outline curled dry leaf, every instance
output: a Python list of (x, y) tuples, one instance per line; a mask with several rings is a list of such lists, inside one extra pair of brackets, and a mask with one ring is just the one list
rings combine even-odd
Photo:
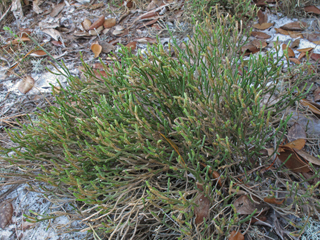
[(281, 29), (295, 31), (301, 31), (307, 28), (308, 24), (304, 22), (298, 21), (294, 22), (292, 22), (284, 25), (280, 27)]
[(18, 86), (18, 90), (22, 93), (25, 94), (30, 91), (33, 87), (35, 82), (33, 78), (29, 76), (28, 76), (23, 79), (22, 80), (19, 84)]
[(315, 48), (311, 47), (308, 47), (310, 48), (298, 49), (297, 50), (297, 51), (302, 52), (308, 52), (313, 50)]
[(265, 30), (273, 26), (275, 24), (273, 23), (264, 23), (260, 24), (254, 24), (253, 27), (260, 30)]
[[(289, 47), (288, 48), (288, 56), (291, 57), (295, 57), (294, 51)], [(287, 45), (286, 44), (282, 44), (282, 50), (286, 50), (287, 49)]]
[(306, 56), (306, 53), (302, 52), (303, 53), (300, 53), (297, 59), (300, 61), (302, 58)]
[(320, 88), (319, 87), (314, 91), (313, 95), (314, 93), (314, 100), (315, 102), (319, 102), (320, 100)]
[(103, 25), (105, 20), (105, 16), (103, 15), (99, 17), (99, 19), (94, 22), (88, 29), (89, 30), (91, 30), (96, 29)]
[(306, 152), (302, 150), (296, 150), (297, 154), (301, 157), (308, 162), (310, 162), (315, 165), (320, 166), (320, 159), (311, 155)]
[(81, 24), (84, 30), (88, 31), (92, 24), (90, 20), (86, 18), (85, 20), (84, 18), (84, 20)]
[(284, 203), (283, 202), (285, 201), (285, 199), (279, 200), (273, 197), (265, 197), (264, 200), (266, 202), (272, 204), (280, 205)]
[(287, 137), (289, 141), (290, 142), (300, 139), (306, 139), (306, 133), (305, 131), (298, 122), (295, 122), (290, 128), (288, 131)]
[(8, 200), (3, 202), (2, 202), (0, 206), (0, 226), (3, 230), (11, 221), (13, 212), (13, 207), (10, 200)]
[(94, 43), (92, 43), (91, 48), (91, 49), (94, 54), (95, 59), (97, 56), (98, 58), (102, 50), (102, 46), (98, 44), (100, 43), (96, 42)]
[(42, 50), (38, 50), (33, 52), (29, 55), (31, 56), (36, 57), (42, 57), (47, 55), (48, 54), (44, 51)]
[(106, 28), (111, 28), (116, 25), (116, 18), (109, 18), (105, 20), (103, 25), (105, 29)]
[(304, 7), (305, 12), (309, 13), (320, 14), (320, 9), (313, 5), (309, 6)]
[(269, 39), (271, 36), (263, 32), (252, 31), (251, 34), (251, 36), (255, 37), (259, 39)]
[(131, 51), (136, 49), (137, 42), (131, 42), (127, 44), (126, 46), (130, 51), (131, 49)]
[(298, 102), (302, 103), (300, 104), (308, 108), (314, 113), (320, 115), (320, 110), (317, 106), (316, 104), (312, 103), (309, 101), (305, 99), (302, 99)]
[(298, 60), (299, 59), (294, 58), (289, 58), (290, 61), (298, 65), (302, 63)]
[(111, 33), (114, 35), (119, 35), (123, 33), (124, 31), (124, 27), (119, 25), (117, 26), (116, 26), (115, 30)]
[(260, 10), (259, 9), (258, 14), (259, 24), (267, 23), (268, 19), (268, 18), (267, 14), (265, 14)]
[[(288, 146), (279, 146), (279, 153), (278, 158), (282, 161), (280, 162), (285, 162), (285, 166), (294, 172), (301, 172), (299, 173), (305, 172), (309, 172), (310, 170), (309, 166), (300, 158), (294, 149)], [(290, 159), (289, 157), (290, 155)]]
[(31, 39), (27, 37), (20, 37), (22, 38), (18, 38), (11, 41), (7, 42), (7, 44), (12, 44), (13, 45), (18, 44), (22, 42), (31, 41)]
[(230, 236), (228, 240), (244, 240), (244, 235), (239, 231), (235, 232), (237, 231), (232, 231), (230, 234)]

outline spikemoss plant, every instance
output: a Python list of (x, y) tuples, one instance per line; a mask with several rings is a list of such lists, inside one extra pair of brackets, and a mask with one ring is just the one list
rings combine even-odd
[[(207, 21), (195, 28), (191, 41), (179, 46), (175, 41), (166, 48), (159, 44), (150, 48), (143, 54), (132, 55), (125, 47), (120, 53), (122, 60), (104, 68), (107, 76), (97, 76), (91, 68), (84, 63), (85, 71), (81, 79), (70, 74), (66, 68), (64, 73), (69, 79), (69, 87), (59, 92), (55, 91), (56, 105), (38, 114), (38, 121), (17, 131), (10, 131), (11, 138), (18, 146), (6, 151), (14, 151), (16, 155), (6, 158), (24, 170), (27, 176), (55, 187), (45, 190), (52, 195), (59, 193), (85, 203), (82, 208), (83, 217), (106, 239), (115, 239), (120, 236), (126, 239), (156, 239), (219, 238), (228, 235), (231, 230), (242, 223), (232, 205), (234, 197), (232, 176), (240, 169), (251, 167), (250, 159), (258, 156), (267, 143), (285, 126), (288, 119), (280, 119), (279, 112), (300, 98), (302, 94), (293, 94), (302, 79), (298, 77), (294, 83), (278, 88), (282, 81), (280, 59), (276, 54), (269, 53), (265, 56), (252, 57), (245, 62), (239, 54), (245, 34), (233, 17), (218, 16), (217, 22)], [(212, 206), (204, 223), (197, 227), (194, 223), (196, 200), (200, 194), (208, 198)], [(219, 173), (222, 188), (229, 188), (229, 193), (218, 186), (211, 173), (212, 169)]]

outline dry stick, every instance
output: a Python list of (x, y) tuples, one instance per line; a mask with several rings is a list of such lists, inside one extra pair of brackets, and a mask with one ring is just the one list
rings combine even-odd
[(1, 22), (7, 14), (9, 11), (12, 5), (11, 3), (9, 7), (7, 10), (3, 15), (0, 20), (0, 24)]

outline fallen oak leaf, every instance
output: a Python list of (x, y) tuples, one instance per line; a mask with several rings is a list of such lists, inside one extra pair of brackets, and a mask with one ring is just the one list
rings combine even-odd
[(289, 32), (283, 29), (279, 28), (275, 28), (276, 32), (284, 35), (289, 35)]
[(96, 29), (103, 25), (105, 20), (105, 16), (103, 15), (99, 17), (99, 19), (94, 22), (88, 29), (89, 30), (91, 30)]
[(289, 58), (290, 61), (298, 65), (302, 63), (298, 60), (299, 59), (294, 58)]
[(255, 37), (259, 39), (267, 39), (271, 38), (271, 36), (263, 32), (252, 31), (251, 34), (251, 36)]
[(287, 48), (287, 53), (289, 57), (295, 57), (295, 54), (293, 50), (289, 47), (287, 47), (287, 44), (282, 44), (282, 50), (286, 50)]
[(288, 146), (279, 146), (278, 152), (279, 152), (278, 158), (279, 158), (281, 162), (285, 163), (285, 166), (289, 169), (294, 172), (298, 172), (302, 173), (305, 172), (309, 172), (310, 170), (309, 166), (303, 161), (300, 158), (294, 149)]
[(309, 6), (304, 7), (305, 12), (309, 13), (320, 14), (320, 9), (313, 5)]
[(307, 28), (308, 26), (308, 24), (304, 22), (298, 21), (294, 22), (292, 22), (284, 25), (280, 27), (281, 29), (295, 31), (301, 31)]
[(296, 150), (300, 150), (304, 147), (306, 143), (306, 139), (300, 138), (301, 139), (297, 139), (284, 145), (285, 146), (292, 148)]
[(300, 102), (300, 104), (308, 108), (314, 113), (320, 115), (320, 109), (313, 103), (312, 103), (309, 101), (305, 99), (302, 99), (298, 102)]
[(239, 231), (235, 232), (237, 231), (232, 231), (230, 234), (230, 236), (228, 240), (244, 240), (244, 235)]
[(116, 25), (116, 18), (109, 18), (105, 20), (103, 24), (104, 28), (111, 28)]
[(265, 197), (264, 200), (264, 202), (270, 203), (271, 204), (282, 205), (285, 200), (286, 199), (279, 200), (274, 197)]
[(253, 26), (251, 27), (253, 27), (260, 30), (265, 30), (273, 26), (275, 24), (273, 23), (264, 23), (260, 24), (253, 24)]

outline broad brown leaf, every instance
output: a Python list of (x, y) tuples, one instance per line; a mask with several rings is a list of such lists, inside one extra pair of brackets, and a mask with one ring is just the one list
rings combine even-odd
[(243, 214), (249, 215), (253, 213), (256, 208), (257, 208), (255, 203), (249, 199), (249, 197), (245, 195), (243, 195), (236, 200), (235, 199), (234, 205), (237, 211), (238, 212), (236, 213)]
[(280, 27), (281, 29), (295, 31), (301, 31), (307, 28), (308, 24), (304, 22), (296, 21), (297, 22), (292, 22), (284, 25)]
[[(288, 48), (288, 56), (291, 57), (295, 57), (295, 54), (293, 50), (289, 47)], [(287, 45), (286, 44), (282, 44), (282, 50), (286, 50), (287, 49)]]
[(99, 17), (99, 19), (94, 22), (88, 29), (89, 30), (91, 30), (96, 29), (103, 25), (105, 20), (105, 16), (103, 15)]
[(91, 49), (94, 54), (94, 58), (99, 57), (100, 54), (102, 50), (102, 46), (98, 44), (100, 43), (96, 42), (94, 43), (92, 43), (91, 48)]
[(251, 34), (251, 36), (255, 37), (259, 39), (269, 39), (271, 36), (263, 32), (252, 31)]
[(244, 240), (244, 236), (240, 231), (236, 232), (237, 231), (232, 231), (230, 234), (230, 236), (228, 240)]
[(306, 140), (302, 138), (298, 139), (297, 139), (284, 145), (285, 146), (287, 146), (296, 150), (300, 150), (305, 146), (306, 142)]
[[(279, 146), (279, 150), (278, 151), (279, 153), (278, 158), (282, 161), (280, 162), (285, 162), (285, 166), (289, 169), (294, 172), (301, 172), (299, 173), (305, 172), (309, 172), (310, 170), (309, 166), (300, 158), (294, 149), (288, 146)], [(289, 155), (291, 157), (288, 159)]]
[(291, 142), (300, 139), (306, 139), (306, 133), (305, 131), (298, 122), (295, 122), (290, 128), (288, 131), (287, 137), (289, 142)]
[(313, 113), (318, 114), (320, 115), (320, 110), (316, 105), (305, 99), (301, 99), (299, 102), (304, 106), (309, 108)]
[(261, 49), (265, 48), (267, 46), (267, 42), (263, 40), (254, 39), (254, 40), (251, 41), (251, 42), (256, 48)]
[(285, 201), (285, 199), (279, 200), (273, 197), (265, 197), (264, 200), (266, 202), (272, 204), (280, 205), (284, 203), (283, 202)]
[(253, 24), (253, 27), (260, 30), (265, 30), (273, 26), (275, 24), (273, 23), (264, 23), (260, 24)]
[(313, 96), (314, 94), (314, 101), (316, 102), (320, 101), (320, 87), (319, 87), (314, 91)]
[(285, 30), (280, 28), (275, 28), (276, 32), (284, 35), (289, 35), (288, 31)]
[(304, 10), (308, 13), (320, 14), (320, 9), (313, 5), (309, 6), (304, 7)]
[(105, 20), (103, 25), (105, 29), (106, 28), (110, 28), (116, 25), (116, 18), (109, 18)]
[(18, 86), (18, 90), (22, 93), (25, 94), (30, 91), (33, 87), (35, 82), (33, 78), (30, 76), (28, 76), (23, 79), (22, 80), (19, 84)]
[(302, 63), (298, 60), (299, 59), (294, 58), (289, 58), (290, 61), (298, 65)]

